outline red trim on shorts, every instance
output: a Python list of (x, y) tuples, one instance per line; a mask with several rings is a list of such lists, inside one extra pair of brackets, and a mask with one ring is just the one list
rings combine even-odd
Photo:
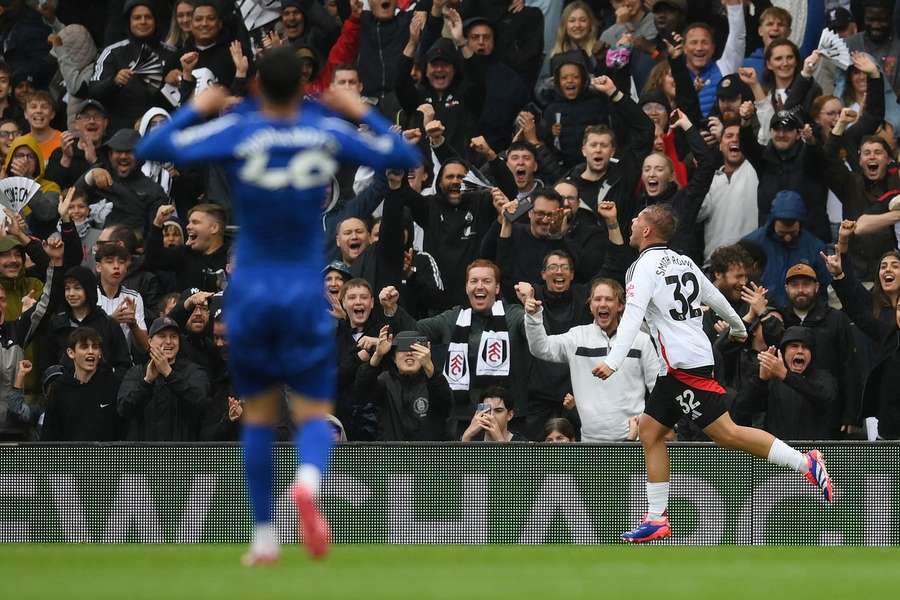
[(709, 378), (700, 376), (672, 367), (667, 358), (665, 348), (662, 342), (661, 337), (658, 332), (657, 337), (661, 351), (661, 355), (667, 367), (667, 374), (672, 376), (684, 384), (696, 389), (719, 394), (725, 394), (726, 390), (713, 378)]
[(693, 388), (709, 392), (720, 394), (725, 394), (725, 390), (715, 379), (698, 376), (681, 370), (669, 367), (668, 374), (674, 377), (683, 383)]

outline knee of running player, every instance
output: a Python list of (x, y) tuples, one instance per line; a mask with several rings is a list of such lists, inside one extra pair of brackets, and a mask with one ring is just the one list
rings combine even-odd
[(740, 432), (741, 428), (737, 425), (725, 414), (704, 429), (704, 433), (706, 433), (714, 443), (723, 448), (738, 448), (742, 447), (740, 440)]
[(646, 414), (641, 414), (639, 422), (639, 439), (644, 447), (653, 446), (659, 444), (665, 443), (665, 439), (666, 435), (669, 430), (654, 419)]

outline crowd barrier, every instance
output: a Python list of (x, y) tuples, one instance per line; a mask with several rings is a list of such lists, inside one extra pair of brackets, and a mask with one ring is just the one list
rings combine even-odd
[[(347, 444), (336, 447), (321, 500), (337, 543), (464, 544), (616, 543), (620, 533), (633, 527), (646, 509), (643, 454), (639, 445), (537, 444)], [(242, 543), (249, 540), (251, 521), (244, 483), (240, 448), (233, 445), (98, 444), (94, 445), (0, 445), (0, 542), (189, 543)], [(900, 540), (897, 516), (900, 500), (900, 443), (819, 443), (835, 483), (835, 503), (826, 506), (818, 491), (797, 474), (750, 456), (708, 444), (670, 444), (672, 467), (670, 514), (674, 529), (670, 544), (894, 545)], [(276, 447), (276, 524), (282, 542), (297, 542), (295, 512), (287, 490), (296, 464), (292, 446)]]

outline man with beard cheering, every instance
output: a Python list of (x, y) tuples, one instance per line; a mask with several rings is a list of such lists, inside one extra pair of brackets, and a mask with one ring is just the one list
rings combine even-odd
[(815, 270), (807, 264), (799, 263), (788, 269), (785, 280), (785, 289), (789, 303), (781, 312), (785, 327), (800, 326), (809, 329), (815, 348), (812, 361), (814, 367), (832, 374), (837, 381), (837, 392), (834, 403), (822, 407), (823, 418), (828, 434), (825, 439), (837, 439), (841, 433), (852, 434), (859, 430), (864, 368), (860, 360), (851, 327), (851, 320), (844, 312), (831, 308), (819, 295), (819, 284)]

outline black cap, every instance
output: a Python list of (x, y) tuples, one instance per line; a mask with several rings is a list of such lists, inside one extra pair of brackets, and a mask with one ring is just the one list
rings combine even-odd
[(100, 102), (96, 100), (91, 99), (84, 102), (78, 110), (76, 115), (80, 115), (87, 110), (92, 108), (97, 110), (101, 112), (104, 116), (108, 116), (108, 112), (104, 106)]
[(141, 135), (133, 129), (120, 129), (103, 145), (108, 149), (116, 151), (131, 151), (136, 148), (141, 139)]
[(846, 9), (842, 7), (838, 7), (826, 11), (826, 27), (838, 33), (844, 31), (853, 21), (852, 14)]
[(23, 70), (19, 70), (14, 72), (11, 78), (11, 85), (13, 89), (22, 83), (27, 82), (34, 86), (35, 79), (33, 75)]
[(783, 349), (789, 342), (800, 342), (806, 345), (812, 350), (815, 346), (815, 337), (811, 329), (803, 326), (792, 326), (786, 329), (779, 344), (779, 348)]
[(657, 7), (667, 6), (671, 8), (677, 9), (683, 13), (687, 13), (687, 0), (656, 0), (652, 5), (651, 12), (656, 12)]
[(722, 78), (719, 82), (716, 89), (716, 96), (718, 99), (729, 100), (740, 98), (747, 100), (751, 99), (753, 95), (750, 89), (740, 78), (737, 74), (731, 74)]
[(352, 274), (349, 267), (343, 261), (339, 260), (334, 260), (327, 265), (322, 269), (322, 273), (326, 274), (330, 271), (336, 271), (348, 279), (352, 277)]
[(463, 31), (466, 32), (473, 26), (479, 24), (484, 24), (489, 26), (493, 30), (495, 29), (494, 24), (486, 18), (481, 16), (475, 16), (467, 19), (463, 22)]
[(643, 107), (645, 104), (655, 103), (663, 106), (667, 114), (672, 110), (669, 100), (665, 93), (660, 90), (654, 90), (652, 91), (648, 91), (642, 94), (639, 99), (639, 106)]
[(770, 129), (802, 129), (804, 124), (801, 118), (795, 112), (786, 110), (779, 110), (772, 118), (770, 125)]
[(302, 3), (301, 0), (281, 0), (281, 11), (289, 7), (293, 7), (299, 10), (303, 11)]
[(152, 337), (164, 330), (169, 329), (174, 329), (180, 332), (180, 328), (174, 320), (168, 317), (159, 317), (154, 320), (149, 330), (149, 336)]
[(439, 38), (431, 47), (427, 52), (425, 57), (427, 63), (442, 61), (455, 65), (458, 60), (458, 53), (452, 41), (447, 38)]

